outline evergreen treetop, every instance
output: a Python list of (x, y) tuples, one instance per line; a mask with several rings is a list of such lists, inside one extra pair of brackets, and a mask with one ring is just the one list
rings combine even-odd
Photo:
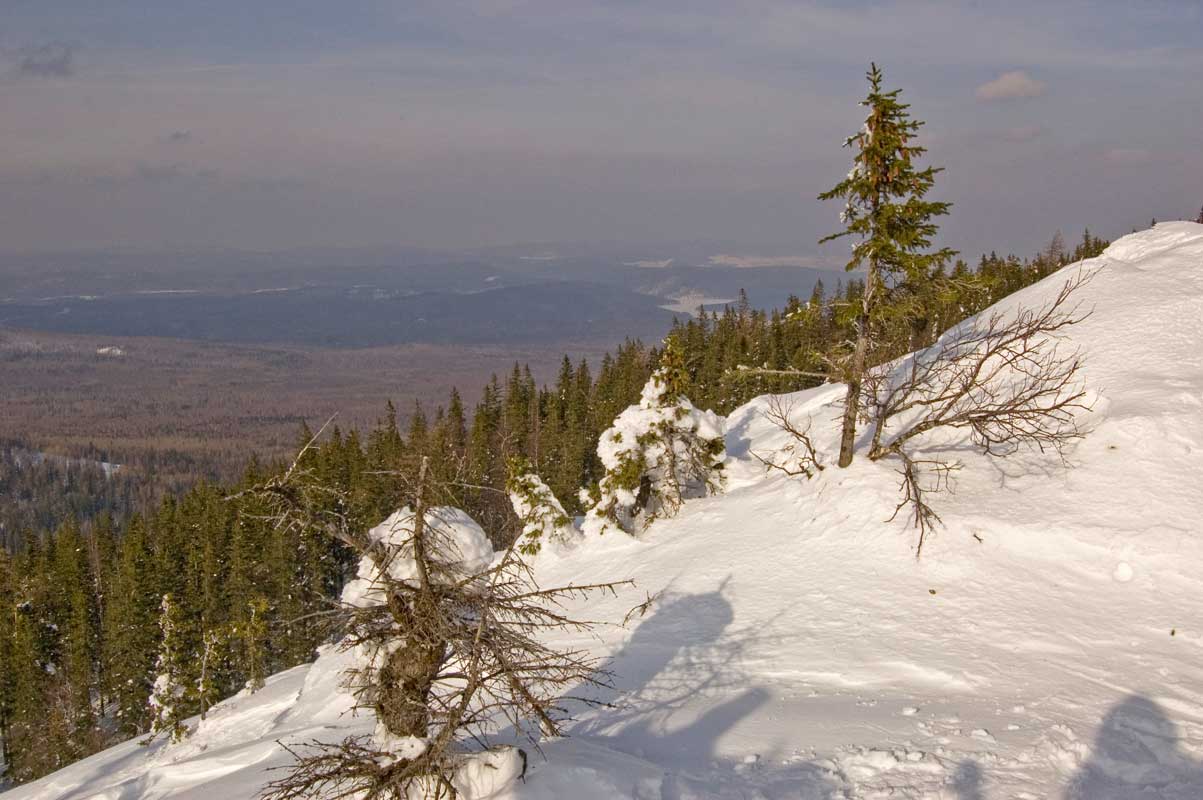
[(847, 271), (857, 270), (869, 259), (886, 275), (902, 280), (922, 280), (956, 253), (946, 247), (925, 253), (938, 229), (933, 219), (948, 213), (952, 203), (925, 199), (942, 167), (917, 168), (914, 161), (927, 151), (914, 141), (923, 122), (911, 118), (908, 104), (899, 101), (900, 90), (882, 90), (882, 71), (873, 63), (867, 75), (871, 90), (861, 104), (870, 110), (861, 129), (845, 140), (844, 147), (857, 147), (852, 169), (845, 178), (828, 191), (819, 195), (819, 199), (845, 198), (846, 204), (841, 216), (846, 228), (819, 240), (826, 242), (849, 236), (858, 237), (846, 266)]

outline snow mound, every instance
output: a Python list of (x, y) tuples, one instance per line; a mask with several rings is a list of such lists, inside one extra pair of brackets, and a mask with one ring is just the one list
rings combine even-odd
[[(494, 551), (486, 533), (468, 514), (458, 508), (438, 507), (428, 510), (426, 540), (434, 558), (448, 565), (453, 575), (470, 576), (483, 570), (493, 561)], [(391, 514), (384, 522), (368, 531), (370, 541), (381, 543), (391, 551), (388, 573), (394, 580), (416, 582), (418, 574), (411, 541), (414, 531), (415, 512), (407, 507)], [(365, 556), (359, 562), (356, 578), (348, 582), (340, 598), (345, 605), (366, 606), (382, 604), (385, 599), (378, 569), (372, 559)]]
[[(1003, 461), (977, 457), (954, 438), (931, 446), (964, 462), (954, 491), (934, 498), (944, 522), (915, 561), (915, 533), (900, 519), (886, 523), (898, 500), (895, 466), (859, 459), (846, 471), (830, 465), (810, 481), (769, 472), (755, 456), (785, 448), (790, 439), (764, 417), (768, 399), (756, 399), (727, 418), (726, 494), (688, 501), (675, 518), (659, 520), (641, 536), (586, 537), (572, 552), (536, 564), (541, 583), (634, 578), (639, 587), (623, 597), (590, 599), (584, 617), (618, 620), (651, 592), (659, 598), (625, 628), (601, 628), (594, 639), (563, 633), (561, 644), (609, 654), (616, 685), (592, 696), (609, 705), (579, 709), (569, 737), (544, 744), (545, 760), (530, 749), (526, 779), (473, 790), (497, 800), (785, 798), (1090, 799), (1203, 797), (1203, 389), (1203, 225), (1171, 222), (1122, 239), (1102, 254), (1005, 299), (994, 309), (1003, 313), (1047, 303), (1078, 269), (1093, 273), (1079, 297), (1095, 313), (1070, 331), (1068, 345), (1082, 349), (1094, 409), (1082, 420), (1090, 432), (1062, 462), (1052, 454), (1024, 453)], [(126, 743), (10, 793), (14, 800), (252, 797), (287, 756), (275, 742), (372, 732), (373, 720), (349, 715), (333, 680), (341, 654), (326, 651), (314, 665), (276, 675), (261, 692), (222, 702), (193, 736), (179, 745)], [(812, 424), (812, 436), (829, 464), (838, 444), (840, 385), (794, 394), (791, 414)], [(486, 558), (485, 548), (464, 540), (465, 562)]]

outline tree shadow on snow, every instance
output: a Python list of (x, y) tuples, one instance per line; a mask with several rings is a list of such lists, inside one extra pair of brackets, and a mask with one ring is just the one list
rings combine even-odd
[(778, 758), (772, 767), (759, 758), (767, 754), (749, 753), (735, 759), (720, 754), (719, 740), (771, 700), (767, 689), (750, 685), (739, 661), (750, 643), (768, 638), (762, 631), (731, 630), (734, 614), (730, 603), (723, 595), (725, 584), (715, 591), (692, 594), (667, 594), (658, 600), (651, 615), (644, 619), (607, 666), (614, 676), (613, 688), (581, 693), (610, 706), (578, 714), (581, 718), (567, 730), (572, 737), (591, 739), (610, 748), (654, 763), (666, 768), (662, 798), (723, 796), (721, 784), (755, 785), (763, 797), (830, 798), (835, 793), (819, 768), (799, 761), (784, 765)]

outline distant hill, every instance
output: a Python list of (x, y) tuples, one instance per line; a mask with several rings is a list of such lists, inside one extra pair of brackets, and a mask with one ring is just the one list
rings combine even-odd
[(550, 282), (472, 292), (429, 291), (411, 294), (373, 286), (350, 288), (314, 287), (233, 294), (191, 292), (125, 294), (92, 298), (73, 297), (0, 305), (0, 322), (6, 326), (45, 331), (112, 336), (147, 336), (248, 343), (290, 343), (324, 346), (361, 347), (408, 343), (520, 342), (581, 339), (621, 330), (625, 335), (659, 338), (667, 329), (673, 316), (657, 298), (616, 287), (574, 282)]
[(580, 256), (440, 255), (422, 251), (385, 252), (352, 250), (273, 254), (242, 253), (0, 255), (0, 328), (105, 336), (154, 336), (200, 341), (354, 347), (418, 343), (510, 343), (619, 340), (628, 336), (659, 340), (675, 316), (695, 313), (700, 304), (712, 308), (736, 301), (743, 289), (754, 307), (780, 307), (791, 294), (806, 296), (820, 278), (833, 288), (843, 274), (808, 267), (782, 266), (743, 268), (726, 265), (692, 265), (672, 260), (630, 262), (620, 253)]

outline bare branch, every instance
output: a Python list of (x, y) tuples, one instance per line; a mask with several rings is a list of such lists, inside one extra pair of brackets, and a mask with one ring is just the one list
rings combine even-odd
[(831, 379), (831, 375), (828, 373), (790, 369), (773, 369), (761, 367), (752, 367), (744, 365), (739, 365), (734, 368), (735, 372), (757, 375), (767, 375), (797, 377), (816, 378), (826, 381)]
[[(887, 521), (893, 521), (902, 510), (909, 507), (911, 511), (911, 523), (920, 532), (916, 552), (916, 559), (920, 558), (927, 534), (937, 525), (943, 522), (928, 502), (927, 494), (951, 490), (951, 474), (961, 468), (959, 463), (927, 459), (914, 460), (900, 450), (899, 457), (903, 464), (898, 473), (902, 476), (899, 488), (904, 495)], [(922, 485), (922, 472), (925, 468), (935, 479), (926, 487)]]
[[(809, 434), (812, 420), (808, 415), (805, 425), (799, 426), (792, 420), (795, 402), (792, 398), (787, 399), (780, 395), (772, 395), (768, 402), (768, 408), (764, 413), (765, 418), (792, 437), (793, 441), (778, 450), (776, 454), (765, 456), (752, 450), (751, 455), (771, 470), (778, 470), (790, 476), (802, 475), (809, 479), (825, 467)], [(782, 455), (782, 460), (778, 460), (774, 455)]]
[[(1068, 447), (1085, 435), (1079, 419), (1093, 407), (1081, 376), (1083, 357), (1078, 350), (1065, 347), (1066, 330), (1090, 316), (1074, 299), (1074, 294), (1090, 280), (1092, 274), (1081, 270), (1061, 287), (1054, 299), (1035, 309), (1019, 308), (1012, 316), (997, 312), (953, 330), (933, 346), (906, 359), (871, 370), (866, 377), (860, 412), (873, 424), (869, 456), (873, 461), (891, 457), (901, 460), (903, 500), (894, 516), (907, 504), (912, 508), (912, 522), (920, 532), (919, 552), (927, 534), (940, 520), (925, 499), (925, 493), (951, 489), (950, 475), (957, 467), (944, 461), (915, 459), (909, 451), (926, 434), (939, 430), (968, 430), (970, 442), (985, 455), (1004, 458), (1025, 449), (1054, 452), (1064, 461)], [(920, 487), (920, 472), (934, 473), (935, 481), (927, 489)]]

